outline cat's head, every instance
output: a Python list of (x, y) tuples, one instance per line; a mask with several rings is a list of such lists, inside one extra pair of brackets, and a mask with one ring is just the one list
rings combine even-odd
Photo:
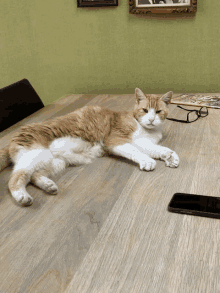
[(172, 91), (168, 92), (164, 95), (162, 97), (157, 95), (146, 95), (138, 88), (135, 89), (136, 103), (133, 112), (135, 119), (139, 122), (141, 126), (148, 129), (152, 129), (162, 124), (165, 120), (168, 114), (168, 104), (170, 103), (173, 93)]

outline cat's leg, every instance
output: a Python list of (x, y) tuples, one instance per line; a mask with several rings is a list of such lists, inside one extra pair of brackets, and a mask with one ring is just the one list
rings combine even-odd
[(50, 172), (46, 170), (40, 170), (35, 172), (34, 172), (30, 179), (31, 183), (43, 190), (50, 194), (57, 194), (58, 190), (58, 188), (54, 181), (48, 178), (47, 176), (48, 176)]
[(85, 154), (81, 154), (75, 153), (68, 151), (67, 151), (57, 158), (61, 158), (66, 162), (67, 166), (72, 165), (77, 165), (88, 164), (92, 163), (92, 159), (89, 155)]
[(155, 145), (153, 149), (149, 152), (149, 154), (152, 158), (159, 159), (164, 161), (166, 166), (168, 167), (175, 168), (179, 166), (179, 157), (175, 152), (170, 149), (169, 148), (158, 145)]
[(67, 164), (72, 165), (85, 164), (89, 164), (93, 162), (94, 160), (95, 159), (102, 156), (104, 152), (100, 144), (95, 144), (92, 146), (90, 146), (82, 150), (81, 153), (77, 153), (72, 151), (74, 150), (69, 150), (62, 154), (62, 158), (66, 161)]
[(61, 172), (66, 169), (67, 163), (63, 160), (65, 159), (57, 158), (53, 158), (51, 162), (51, 164), (49, 164), (48, 168), (39, 170), (40, 171), (35, 171), (31, 177), (31, 183), (50, 194), (57, 194), (58, 190), (58, 188), (54, 181), (48, 178), (47, 176), (50, 175), (55, 175)]
[(18, 146), (14, 146), (16, 147), (11, 148), (11, 155), (13, 152), (13, 156), (11, 156), (15, 165), (12, 173), (8, 183), (9, 189), (14, 199), (19, 203), (23, 205), (30, 205), (33, 203), (33, 199), (26, 190), (26, 186), (30, 181), (31, 177), (34, 172), (45, 168), (50, 165), (53, 158), (52, 153), (48, 150), (43, 148), (35, 149), (28, 149), (22, 148), (18, 149)]
[(168, 167), (175, 168), (179, 166), (179, 157), (176, 152), (166, 147), (160, 146), (158, 144), (158, 151), (160, 155), (160, 159), (164, 161), (165, 161), (165, 165)]
[(81, 139), (80, 137), (62, 137), (64, 138), (59, 138), (54, 140), (49, 147), (50, 150), (55, 158), (63, 159), (66, 162), (67, 166), (70, 165), (88, 164), (93, 162), (92, 161), (96, 158), (102, 156), (103, 152), (101, 145), (97, 143), (93, 145), (90, 143)]
[(9, 189), (14, 199), (19, 203), (25, 205), (30, 205), (33, 203), (33, 199), (28, 193), (26, 190), (26, 186), (30, 180), (30, 175), (28, 171), (29, 170), (21, 169), (19, 170), (15, 170), (12, 174), (8, 183)]
[(151, 142), (147, 139), (146, 138), (143, 138), (135, 140), (134, 144), (142, 151), (147, 154), (152, 158), (156, 159), (160, 159), (164, 161), (165, 161), (165, 165), (169, 167), (174, 168), (179, 166), (179, 158), (177, 154), (175, 152), (168, 148), (163, 146), (157, 145)]
[(136, 147), (129, 143), (124, 143), (126, 144), (109, 147), (110, 152), (116, 155), (122, 156), (139, 164), (141, 170), (145, 170), (147, 171), (154, 170), (156, 165), (156, 161), (151, 158), (146, 154), (142, 152)]

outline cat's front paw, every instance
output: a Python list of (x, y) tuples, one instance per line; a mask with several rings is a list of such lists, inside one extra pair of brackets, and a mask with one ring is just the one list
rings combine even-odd
[(150, 171), (155, 169), (156, 165), (156, 161), (152, 159), (149, 157), (147, 157), (143, 156), (139, 162), (140, 170)]
[(168, 151), (165, 155), (164, 153), (161, 157), (161, 159), (165, 161), (165, 165), (168, 167), (175, 168), (179, 166), (179, 158), (177, 154), (173, 151), (169, 150), (171, 151)]

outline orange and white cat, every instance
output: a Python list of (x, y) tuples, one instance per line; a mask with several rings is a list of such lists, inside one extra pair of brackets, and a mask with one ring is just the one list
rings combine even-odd
[(86, 106), (66, 115), (40, 123), (36, 123), (21, 127), (20, 132), (14, 135), (7, 147), (0, 151), (0, 170), (2, 170), (12, 162), (14, 166), (9, 182), (9, 189), (14, 199), (19, 203), (24, 205), (28, 205), (32, 204), (33, 200), (26, 190), (26, 185), (30, 182), (49, 193), (56, 194), (58, 190), (57, 185), (47, 176), (56, 174), (60, 172), (70, 165), (83, 164), (89, 164), (96, 158), (101, 156), (106, 153), (122, 156), (139, 164), (141, 170), (149, 171), (154, 169), (156, 165), (155, 159), (162, 159), (168, 167), (178, 167), (179, 163), (179, 157), (175, 152), (166, 147), (158, 145), (162, 137), (161, 125), (165, 120), (168, 114), (168, 105), (172, 97), (172, 92), (167, 93), (161, 97), (156, 95), (146, 95), (139, 89), (135, 88), (136, 102), (132, 111), (115, 111), (97, 106)]

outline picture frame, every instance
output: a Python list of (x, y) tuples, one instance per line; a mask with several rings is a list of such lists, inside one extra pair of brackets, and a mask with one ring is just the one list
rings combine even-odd
[(99, 7), (114, 6), (118, 6), (118, 0), (77, 0), (77, 7)]
[(129, 13), (134, 14), (144, 14), (163, 13), (167, 13), (171, 14), (176, 13), (176, 14), (187, 13), (193, 13), (195, 14), (197, 10), (197, 0), (129, 0)]

